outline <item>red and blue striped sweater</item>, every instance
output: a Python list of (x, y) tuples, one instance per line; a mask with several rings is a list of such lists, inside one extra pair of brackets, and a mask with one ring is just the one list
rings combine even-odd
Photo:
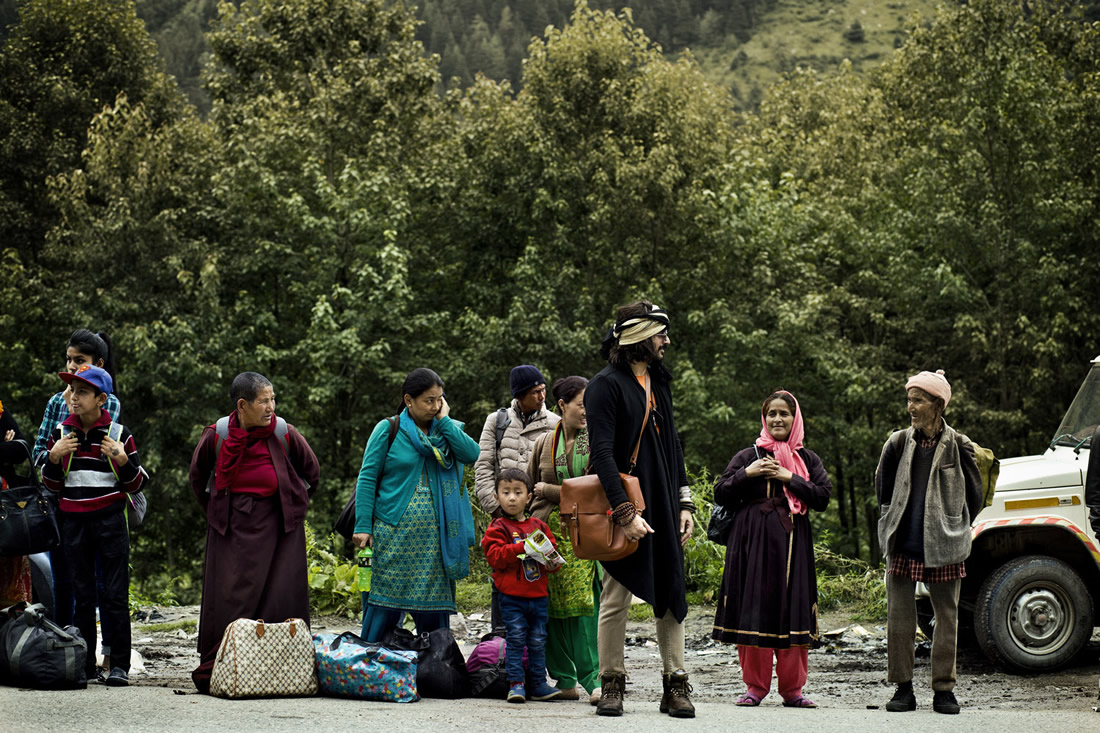
[(120, 467), (101, 452), (101, 443), (108, 434), (112, 421), (108, 411), (102, 410), (99, 420), (86, 432), (78, 416), (71, 415), (51, 432), (47, 447), (47, 453), (62, 436), (62, 426), (78, 435), (79, 446), (76, 452), (56, 463), (46, 460), (42, 470), (42, 480), (48, 489), (60, 493), (60, 511), (74, 513), (98, 511), (124, 501), (126, 493), (133, 493), (141, 490), (149, 477), (138, 461), (136, 444), (130, 431), (123, 426), (118, 440), (123, 444), (129, 461)]

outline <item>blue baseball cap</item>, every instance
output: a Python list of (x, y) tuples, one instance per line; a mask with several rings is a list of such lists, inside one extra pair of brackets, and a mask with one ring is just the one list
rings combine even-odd
[(58, 376), (67, 384), (71, 384), (74, 380), (79, 380), (87, 383), (97, 390), (97, 393), (111, 394), (113, 390), (113, 381), (111, 376), (107, 371), (100, 367), (89, 365), (82, 365), (76, 373), (64, 372), (59, 372)]

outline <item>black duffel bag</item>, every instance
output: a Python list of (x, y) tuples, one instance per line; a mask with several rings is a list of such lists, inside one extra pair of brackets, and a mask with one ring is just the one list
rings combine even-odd
[(417, 635), (403, 628), (394, 628), (384, 636), (381, 645), (391, 649), (411, 650), (418, 652), (417, 677), (417, 691), (422, 698), (436, 698), (455, 699), (469, 696), (469, 678), (464, 657), (450, 629), (442, 628)]
[(13, 556), (29, 555), (51, 550), (59, 546), (60, 538), (56, 516), (57, 504), (40, 482), (30, 460), (30, 452), (25, 441), (14, 441), (22, 445), (27, 454), (29, 477), (18, 476), (19, 482), (0, 493), (0, 555)]
[(71, 626), (63, 629), (48, 618), (41, 603), (29, 606), (23, 603), (1, 610), (5, 622), (0, 628), (0, 683), (41, 689), (83, 689), (87, 687), (85, 667), (88, 652), (86, 643), (76, 628)]

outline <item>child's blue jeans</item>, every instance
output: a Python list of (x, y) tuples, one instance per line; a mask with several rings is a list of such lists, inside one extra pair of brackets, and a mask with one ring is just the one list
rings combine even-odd
[[(546, 681), (545, 661), (548, 612), (548, 597), (528, 598), (500, 593), (500, 607), (502, 618), (506, 631), (506, 670), (509, 683), (520, 682), (537, 683)], [(523, 666), (523, 655), (525, 646), (527, 651), (527, 673), (525, 678)]]

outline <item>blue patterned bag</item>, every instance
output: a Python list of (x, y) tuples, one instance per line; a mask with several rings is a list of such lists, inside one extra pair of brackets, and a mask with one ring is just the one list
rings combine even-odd
[(398, 702), (414, 702), (419, 700), (416, 682), (417, 652), (393, 650), (374, 644), (369, 644), (351, 631), (340, 634), (317, 634), (313, 636), (316, 655), (318, 680), (321, 694), (367, 700)]

